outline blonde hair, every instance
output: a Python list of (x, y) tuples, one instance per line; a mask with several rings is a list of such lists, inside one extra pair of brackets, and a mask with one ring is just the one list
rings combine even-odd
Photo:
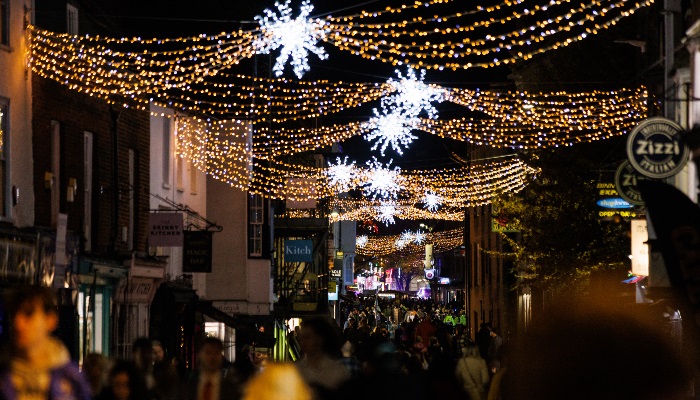
[(243, 400), (312, 400), (313, 396), (312, 391), (303, 380), (298, 370), (293, 364), (285, 363), (270, 363), (263, 370), (249, 381), (244, 390)]

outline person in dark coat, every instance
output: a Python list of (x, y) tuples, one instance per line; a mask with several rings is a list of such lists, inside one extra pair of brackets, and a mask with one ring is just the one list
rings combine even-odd
[(220, 339), (212, 337), (205, 338), (197, 355), (198, 368), (196, 372), (186, 384), (178, 397), (178, 400), (238, 400), (241, 396), (241, 388), (237, 386), (233, 380), (224, 376), (223, 364), (224, 360), (223, 353), (223, 344)]
[(488, 357), (488, 350), (491, 339), (491, 328), (489, 323), (482, 322), (479, 330), (476, 334), (475, 341), (478, 347), (481, 357), (486, 360)]

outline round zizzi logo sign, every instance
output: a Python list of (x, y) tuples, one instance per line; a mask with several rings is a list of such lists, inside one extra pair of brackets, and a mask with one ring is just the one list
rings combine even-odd
[(634, 205), (643, 205), (644, 203), (640, 190), (638, 188), (638, 182), (642, 180), (649, 180), (650, 178), (642, 174), (634, 168), (628, 160), (626, 160), (621, 163), (616, 172), (615, 179), (615, 187), (621, 198)]
[(644, 175), (651, 178), (660, 179), (675, 175), (683, 168), (689, 157), (689, 150), (681, 141), (682, 127), (674, 122), (664, 118), (657, 117), (644, 120), (633, 129), (628, 138), (627, 145), (628, 159), (635, 170)]

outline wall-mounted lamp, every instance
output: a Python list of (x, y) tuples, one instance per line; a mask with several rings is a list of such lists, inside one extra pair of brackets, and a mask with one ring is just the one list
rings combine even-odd
[(75, 178), (69, 178), (68, 182), (67, 193), (67, 202), (73, 202), (75, 198), (75, 196), (77, 192), (77, 179)]
[(337, 207), (334, 207), (331, 212), (330, 216), (334, 218), (338, 217), (339, 215), (339, 211)]
[(44, 180), (45, 182), (45, 187), (48, 191), (48, 189), (52, 189), (54, 181), (54, 176), (52, 172), (47, 172), (49, 171), (45, 172)]

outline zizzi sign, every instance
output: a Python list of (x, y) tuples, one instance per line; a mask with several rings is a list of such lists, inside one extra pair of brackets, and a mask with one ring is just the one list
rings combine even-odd
[(286, 240), (284, 243), (284, 258), (285, 262), (311, 262), (313, 258), (313, 240)]
[(650, 178), (661, 179), (677, 174), (684, 166), (688, 159), (689, 150), (681, 141), (682, 127), (674, 122), (664, 118), (656, 117), (644, 120), (633, 129), (628, 138), (627, 145), (627, 155), (632, 166), (640, 173)]

